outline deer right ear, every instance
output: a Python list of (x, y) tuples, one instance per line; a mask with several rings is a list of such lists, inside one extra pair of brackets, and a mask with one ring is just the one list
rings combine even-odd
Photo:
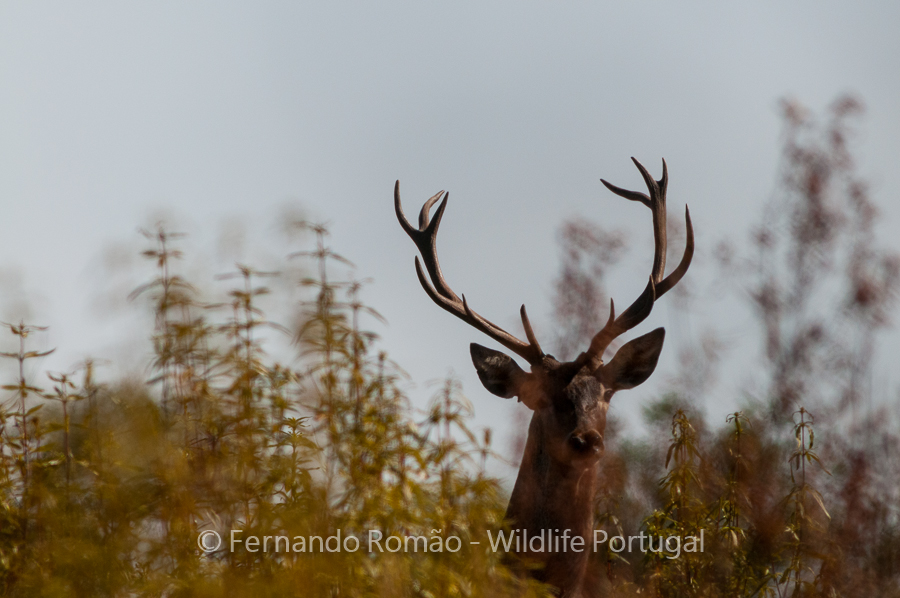
[(532, 376), (522, 370), (514, 360), (505, 354), (471, 342), (470, 349), (472, 359), (480, 380), (486, 389), (493, 394), (505, 398), (517, 397), (531, 409), (535, 409), (538, 405), (532, 405), (529, 397), (532, 393), (527, 392), (526, 385)]
[(630, 389), (639, 385), (648, 379), (655, 369), (660, 355), (666, 331), (662, 328), (658, 328), (627, 343), (620, 348), (609, 364), (604, 365), (600, 368), (601, 378), (610, 390)]

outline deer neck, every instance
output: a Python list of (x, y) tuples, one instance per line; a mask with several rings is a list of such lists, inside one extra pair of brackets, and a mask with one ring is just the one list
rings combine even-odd
[(539, 411), (534, 413), (531, 421), (524, 455), (507, 511), (507, 518), (520, 538), (533, 537), (544, 531), (545, 536), (551, 532), (559, 538), (565, 530), (569, 530), (568, 537), (583, 537), (582, 552), (573, 551), (570, 542), (566, 552), (545, 549), (541, 554), (522, 549), (518, 551), (520, 555), (544, 565), (534, 574), (537, 578), (558, 587), (563, 596), (571, 595), (581, 585), (592, 546), (593, 514), (593, 502), (598, 480), (598, 467), (596, 462), (589, 464), (562, 464), (552, 456)]
[(526, 529), (535, 531), (550, 528), (588, 534), (593, 528), (593, 500), (596, 490), (599, 469), (596, 462), (590, 465), (578, 464), (563, 464), (553, 458), (545, 438), (540, 413), (535, 412), (531, 420), (524, 454), (506, 515), (513, 523), (514, 529)]

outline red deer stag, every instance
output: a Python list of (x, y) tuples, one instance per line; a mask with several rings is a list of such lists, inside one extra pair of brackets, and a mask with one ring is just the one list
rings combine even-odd
[[(526, 447), (507, 512), (512, 528), (521, 539), (557, 530), (555, 538), (567, 530), (571, 539), (581, 537), (583, 550), (530, 552), (524, 545), (518, 554), (539, 566), (531, 569), (535, 577), (557, 588), (560, 596), (577, 597), (589, 591), (586, 587), (589, 552), (592, 548), (593, 506), (608, 409), (613, 393), (642, 384), (654, 372), (664, 341), (664, 328), (658, 328), (623, 345), (608, 363), (603, 361), (604, 353), (613, 340), (643, 321), (650, 313), (655, 301), (677, 284), (689, 268), (695, 244), (689, 211), (685, 210), (687, 237), (685, 250), (679, 266), (664, 279), (666, 256), (666, 207), (667, 169), (664, 159), (662, 178), (656, 181), (638, 161), (632, 158), (648, 187), (649, 195), (623, 189), (602, 181), (614, 194), (642, 203), (651, 209), (655, 243), (654, 259), (649, 282), (638, 298), (617, 318), (612, 300), (608, 322), (593, 338), (588, 349), (571, 362), (560, 362), (541, 350), (523, 305), (520, 312), (527, 342), (522, 341), (473, 311), (463, 295), (459, 297), (444, 280), (436, 254), (436, 237), (448, 196), (442, 191), (430, 198), (420, 211), (418, 229), (412, 226), (402, 212), (398, 181), (395, 187), (395, 210), (401, 225), (417, 246), (431, 281), (430, 285), (417, 256), (415, 266), (421, 285), (436, 304), (484, 333), (529, 363), (531, 372), (526, 372), (508, 355), (473, 343), (469, 347), (479, 378), (488, 391), (503, 398), (515, 397), (534, 412), (528, 430)], [(432, 220), (429, 216), (430, 209), (443, 197)]]

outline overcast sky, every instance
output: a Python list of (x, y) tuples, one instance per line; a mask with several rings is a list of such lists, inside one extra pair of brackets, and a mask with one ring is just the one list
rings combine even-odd
[[(39, 342), (60, 350), (41, 367), (68, 368), (88, 353), (110, 358), (150, 347), (120, 322), (109, 292), (128, 293), (109, 271), (143, 246), (137, 230), (165, 213), (203, 249), (226, 263), (264, 256), (281, 214), (293, 207), (331, 225), (333, 246), (358, 265), (358, 276), (374, 278), (363, 297), (387, 318), (383, 344), (417, 383), (410, 391), (420, 402), (435, 390), (424, 383), (456, 371), (475, 405), (479, 424), (503, 428), (516, 408), (481, 389), (468, 356), (468, 343), (490, 341), (433, 305), (420, 288), (413, 269), (414, 246), (396, 223), (391, 203), (393, 182), (399, 178), (408, 215), (413, 217), (424, 200), (442, 188), (452, 192), (438, 242), (445, 276), (480, 312), (519, 335), (518, 305), (526, 303), (541, 338), (549, 338), (551, 284), (559, 261), (554, 233), (565, 218), (580, 214), (633, 233), (636, 251), (614, 278), (613, 294), (624, 305), (644, 286), (651, 258), (649, 221), (643, 208), (607, 193), (599, 178), (639, 190), (643, 183), (628, 157), (637, 156), (658, 176), (661, 156), (670, 164), (669, 207), (674, 219), (689, 202), (697, 234), (697, 281), (708, 278), (718, 240), (743, 238), (774, 189), (779, 145), (778, 99), (790, 96), (820, 112), (842, 92), (856, 93), (868, 107), (858, 142), (860, 165), (883, 209), (882, 231), (900, 230), (900, 105), (900, 2), (456, 2), (452, 3), (216, 2), (3, 2), (0, 7), (0, 316), (15, 319), (27, 304), (31, 321), (52, 327)], [(660, 370), (648, 384), (618, 398), (613, 410), (636, 415), (672, 373), (678, 348), (696, 340), (706, 326), (740, 337), (746, 321), (689, 314), (673, 326), (671, 309), (657, 309), (641, 331), (670, 326)], [(211, 261), (208, 280), (227, 266)]]

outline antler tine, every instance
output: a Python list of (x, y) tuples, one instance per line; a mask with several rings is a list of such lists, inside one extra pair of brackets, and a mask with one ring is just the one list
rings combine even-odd
[(618, 195), (627, 199), (640, 202), (649, 207), (650, 207), (650, 199), (647, 194), (643, 193), (624, 189), (610, 183), (604, 179), (600, 180), (609, 190)]
[[(420, 211), (419, 218), (419, 229), (423, 231), (428, 227), (429, 221), (429, 213), (431, 208), (441, 197), (445, 192), (442, 190), (427, 200)], [(442, 218), (445, 202), (439, 208), (435, 216), (435, 235), (436, 233), (436, 229), (439, 224), (438, 221)]]
[[(400, 196), (398, 179), (395, 185), (394, 197), (396, 214), (401, 225), (416, 245), (423, 258), (430, 277), (440, 295), (454, 301), (459, 301), (459, 297), (455, 294), (445, 281), (436, 254), (436, 236), (449, 195), (442, 190), (427, 200), (420, 212), (419, 219), (419, 229), (414, 228), (409, 222), (403, 213)], [(443, 195), (443, 200), (438, 207), (433, 219), (429, 222), (429, 210)]]
[[(395, 211), (402, 227), (415, 243), (421, 254), (429, 275), (427, 279), (418, 255), (415, 259), (416, 272), (421, 284), (431, 299), (442, 308), (489, 336), (533, 365), (542, 363), (543, 353), (537, 341), (523, 304), (520, 313), (528, 342), (524, 342), (478, 314), (469, 307), (464, 295), (461, 298), (455, 294), (443, 278), (436, 252), (436, 240), (437, 232), (449, 195), (442, 191), (427, 200), (419, 214), (419, 229), (414, 228), (405, 217), (402, 209), (399, 190), (399, 180), (395, 186)], [(429, 212), (431, 207), (444, 196), (436, 211), (433, 219), (429, 220)]]
[(527, 339), (530, 345), (534, 347), (538, 355), (543, 356), (543, 353), (532, 328), (526, 311), (525, 305), (523, 304), (520, 309), (520, 314)]
[(654, 180), (650, 173), (635, 157), (631, 158), (645, 181), (649, 194), (623, 189), (601, 179), (602, 183), (612, 192), (627, 199), (642, 203), (651, 209), (653, 219), (654, 239), (654, 260), (648, 285), (643, 292), (628, 309), (616, 319), (612, 302), (610, 319), (601, 331), (593, 338), (589, 350), (579, 358), (593, 367), (598, 367), (602, 361), (603, 352), (615, 338), (643, 321), (651, 312), (654, 302), (679, 282), (686, 272), (691, 262), (694, 249), (693, 230), (688, 208), (685, 212), (687, 235), (685, 250), (681, 261), (676, 269), (664, 279), (667, 243), (666, 228), (666, 196), (668, 181), (667, 163), (662, 159), (662, 179)]
[(659, 298), (678, 283), (687, 271), (691, 263), (694, 251), (694, 239), (693, 228), (688, 207), (686, 204), (685, 209), (686, 231), (686, 246), (681, 260), (678, 266), (663, 280), (657, 286), (657, 298)]
[(666, 194), (668, 179), (666, 160), (662, 160), (663, 173), (660, 180), (654, 180), (648, 171), (635, 157), (630, 158), (638, 169), (649, 191), (649, 195), (639, 192), (626, 190), (613, 185), (602, 179), (602, 183), (613, 192), (632, 201), (638, 201), (650, 208), (653, 216), (654, 242), (655, 248), (654, 252), (653, 275), (655, 285), (660, 283), (665, 269), (666, 255)]
[(602, 358), (606, 349), (612, 341), (622, 334), (635, 327), (648, 317), (651, 312), (657, 296), (656, 287), (651, 276), (642, 294), (621, 314), (616, 318), (614, 304), (611, 298), (610, 303), (610, 315), (606, 324), (593, 338), (588, 350), (580, 355), (577, 361), (580, 365), (587, 365), (592, 371), (602, 364)]

